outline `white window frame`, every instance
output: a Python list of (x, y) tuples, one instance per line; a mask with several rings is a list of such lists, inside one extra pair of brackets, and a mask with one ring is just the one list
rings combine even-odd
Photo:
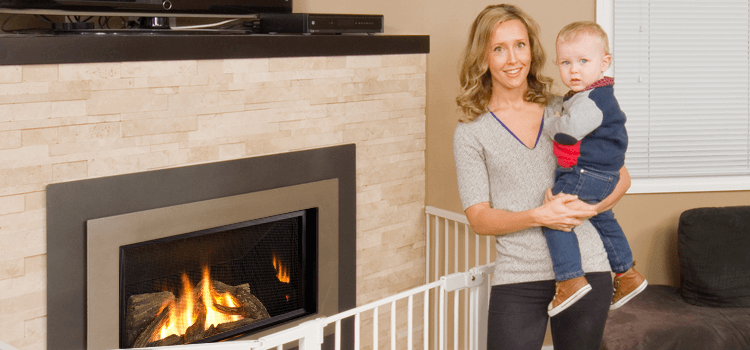
[[(638, 178), (632, 180), (632, 184), (627, 193), (631, 194), (646, 193), (666, 193), (691, 192), (745, 191), (750, 189), (750, 176), (706, 176), (702, 177), (676, 177), (654, 178)], [(596, 22), (607, 32), (609, 39), (610, 47), (614, 48), (614, 7), (613, 0), (596, 0)], [(614, 57), (613, 64), (605, 73), (605, 75), (614, 76), (614, 71), (613, 67), (616, 62), (616, 57)]]

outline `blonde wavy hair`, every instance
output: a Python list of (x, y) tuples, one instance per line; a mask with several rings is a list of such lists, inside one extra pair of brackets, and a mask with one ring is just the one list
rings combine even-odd
[(552, 83), (552, 79), (545, 76), (541, 72), (547, 57), (540, 43), (538, 25), (531, 17), (514, 5), (501, 4), (487, 6), (476, 18), (471, 28), (468, 40), (461, 63), (459, 77), (462, 92), (457, 96), (456, 101), (464, 115), (459, 121), (464, 122), (470, 122), (480, 115), (486, 112), (492, 92), (492, 83), (491, 76), (486, 59), (486, 53), (493, 31), (498, 24), (506, 21), (516, 19), (523, 23), (527, 30), (532, 57), (529, 73), (527, 77), (528, 89), (525, 96), (525, 101), (546, 105)]

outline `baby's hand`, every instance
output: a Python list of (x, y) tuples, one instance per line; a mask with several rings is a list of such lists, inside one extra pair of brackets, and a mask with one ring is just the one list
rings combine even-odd
[(562, 116), (563, 105), (562, 102), (562, 98), (556, 96), (551, 98), (550, 99), (546, 107), (546, 112), (548, 116), (553, 116), (558, 117)]

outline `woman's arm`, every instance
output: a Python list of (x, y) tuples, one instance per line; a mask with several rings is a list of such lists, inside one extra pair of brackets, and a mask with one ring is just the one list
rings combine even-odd
[(577, 196), (571, 195), (560, 195), (536, 208), (520, 212), (511, 212), (492, 208), (489, 202), (484, 202), (473, 205), (465, 210), (466, 217), (475, 233), (482, 235), (501, 235), (514, 232), (533, 227), (545, 226), (562, 231), (570, 231), (574, 227), (581, 224), (582, 219), (596, 215), (596, 212), (589, 208), (581, 210), (569, 208), (566, 204), (577, 200)]
[(601, 213), (611, 209), (615, 206), (624, 195), (631, 185), (631, 179), (628, 171), (624, 165), (620, 170), (620, 178), (613, 191), (609, 196), (596, 205), (596, 209), (597, 213)]

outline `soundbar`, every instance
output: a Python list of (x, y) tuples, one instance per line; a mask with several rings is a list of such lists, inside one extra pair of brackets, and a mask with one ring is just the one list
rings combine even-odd
[(341, 14), (318, 14), (296, 13), (262, 13), (259, 15), (261, 31), (268, 34), (295, 33), (293, 34), (349, 34), (354, 33), (367, 34), (384, 33), (384, 19), (383, 15), (363, 15)]
[(180, 17), (212, 17), (235, 18), (256, 18), (258, 13), (292, 13), (292, 0), (0, 0), (0, 13), (25, 14), (60, 15), (129, 16)]

